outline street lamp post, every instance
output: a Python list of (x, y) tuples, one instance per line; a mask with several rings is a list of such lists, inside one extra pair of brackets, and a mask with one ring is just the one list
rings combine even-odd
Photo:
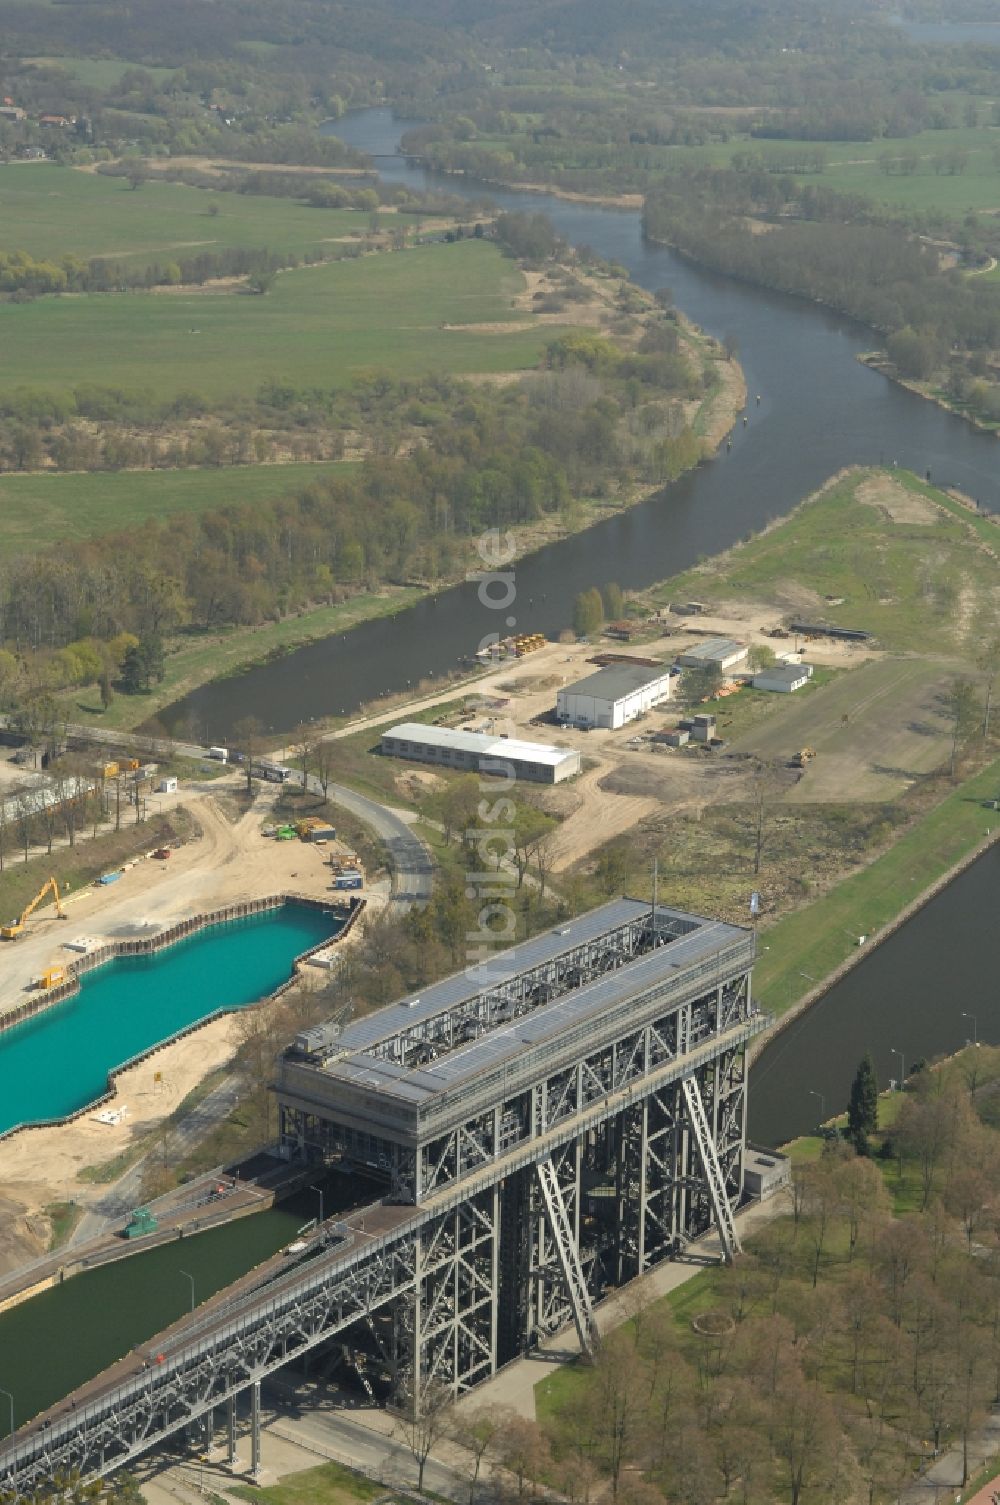
[(894, 1048), (890, 1048), (890, 1054), (898, 1055), (901, 1063), (900, 1070), (900, 1091), (904, 1090), (905, 1078), (905, 1058), (902, 1052)]
[(323, 1188), (320, 1186), (314, 1186), (310, 1188), (318, 1195), (319, 1201), (319, 1225), (322, 1225), (324, 1221), (324, 1211)]
[(963, 1011), (962, 1016), (963, 1018), (971, 1020), (973, 1023), (973, 1044), (978, 1045), (977, 1026), (977, 1015)]
[(9, 1403), (10, 1417), (10, 1428), (9, 1435), (12, 1436), (15, 1430), (14, 1401), (13, 1395), (7, 1390), (0, 1388), (0, 1394), (7, 1398)]
[(193, 1314), (195, 1308), (195, 1284), (193, 1275), (181, 1269), (179, 1273), (190, 1281), (191, 1293), (191, 1305), (190, 1309)]
[(826, 1118), (825, 1109), (825, 1095), (821, 1092), (813, 1089), (809, 1089), (810, 1095), (818, 1097), (820, 1101), (820, 1126), (824, 1123)]

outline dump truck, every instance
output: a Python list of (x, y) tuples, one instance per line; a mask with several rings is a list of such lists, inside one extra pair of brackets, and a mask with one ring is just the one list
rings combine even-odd
[(64, 920), (68, 918), (63, 909), (56, 879), (50, 876), (41, 889), (26, 907), (18, 918), (13, 920), (7, 925), (0, 927), (0, 939), (14, 941), (23, 934), (27, 920), (51, 889), (54, 896), (58, 918)]

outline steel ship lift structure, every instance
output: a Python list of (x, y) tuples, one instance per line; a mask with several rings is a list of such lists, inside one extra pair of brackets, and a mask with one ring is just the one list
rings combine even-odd
[(235, 1455), (235, 1396), (250, 1392), (252, 1463), (259, 1462), (259, 1383), (263, 1377), (305, 1352), (348, 1354), (369, 1389), (373, 1377), (395, 1403), (418, 1411), (431, 1390), (458, 1396), (572, 1320), (585, 1353), (594, 1347), (594, 1306), (605, 1294), (676, 1254), (715, 1224), (726, 1259), (740, 1252), (732, 1213), (740, 1200), (745, 1142), (745, 1045), (769, 1023), (751, 1000), (754, 936), (747, 930), (625, 897), (575, 919), (341, 1029), (307, 1031), (283, 1054), (276, 1082), (282, 1152), (290, 1161), (374, 1172), (388, 1183), (385, 1200), (327, 1223), (294, 1266), (279, 1257), (249, 1282), (216, 1297), (154, 1344), (158, 1362), (134, 1373), (110, 1371), (0, 1448), (0, 1488), (23, 1497), (73, 1469), (86, 1479), (112, 1472), (199, 1418), (212, 1433), (218, 1406), (227, 1408), (230, 1457)]

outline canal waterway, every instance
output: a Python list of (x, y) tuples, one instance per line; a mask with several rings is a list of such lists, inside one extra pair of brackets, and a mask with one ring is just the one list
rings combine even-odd
[[(177, 1240), (74, 1277), (0, 1315), (0, 1387), (14, 1397), (15, 1423), (18, 1427), (185, 1315), (193, 1305), (198, 1305), (276, 1253), (318, 1214), (318, 1188), (309, 1186), (276, 1208), (246, 1217), (228, 1225)], [(320, 1183), (326, 1217), (375, 1199), (379, 1189), (364, 1178), (333, 1173)], [(7, 1400), (0, 1407), (0, 1438), (10, 1432)]]
[[(872, 331), (810, 303), (763, 291), (697, 267), (673, 252), (645, 243), (638, 211), (569, 202), (545, 193), (513, 192), (427, 171), (397, 155), (397, 143), (408, 122), (394, 121), (390, 109), (355, 111), (329, 126), (329, 131), (372, 154), (383, 177), (419, 189), (431, 187), (478, 201), (487, 196), (502, 208), (545, 212), (569, 241), (625, 265), (639, 284), (653, 290), (669, 285), (679, 308), (714, 336), (735, 341), (751, 395), (748, 426), (735, 428), (732, 447), (646, 502), (528, 556), (516, 566), (516, 629), (553, 635), (571, 621), (574, 597), (592, 585), (615, 581), (627, 588), (643, 588), (723, 549), (791, 507), (846, 464), (896, 462), (967, 492), (992, 510), (1000, 510), (997, 441), (859, 364), (857, 355), (877, 343)], [(362, 624), (350, 632), (309, 644), (271, 663), (202, 687), (160, 714), (169, 728), (194, 727), (204, 742), (225, 742), (238, 719), (252, 713), (280, 732), (310, 718), (351, 712), (364, 702), (446, 672), (502, 622), (480, 603), (475, 584), (463, 584), (390, 617)]]
[(773, 1146), (810, 1131), (826, 1117), (845, 1112), (852, 1080), (861, 1058), (870, 1050), (883, 1088), (920, 1060), (956, 1051), (969, 1039), (993, 1043), (1000, 1041), (1000, 929), (996, 922), (1000, 889), (1000, 848), (993, 846), (801, 1016), (777, 1035), (751, 1070), (749, 1092), (749, 1134), (753, 1141)]
[(341, 923), (331, 915), (302, 905), (287, 904), (261, 915), (219, 923), (148, 956), (119, 958), (84, 975), (79, 992), (0, 1034), (0, 1134), (18, 1124), (34, 1123), (72, 1114), (105, 1094), (109, 1071), (221, 1009), (243, 1007), (268, 995), (289, 978), (293, 958), (335, 934)]

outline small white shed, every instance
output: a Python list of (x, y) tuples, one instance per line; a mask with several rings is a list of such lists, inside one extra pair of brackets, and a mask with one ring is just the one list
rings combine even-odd
[(754, 689), (783, 693), (792, 693), (807, 684), (813, 673), (813, 666), (801, 662), (800, 664), (777, 664), (769, 667), (754, 675), (752, 685)]
[(178, 778), (175, 776), (163, 776), (157, 786), (156, 793), (174, 793), (178, 791)]

